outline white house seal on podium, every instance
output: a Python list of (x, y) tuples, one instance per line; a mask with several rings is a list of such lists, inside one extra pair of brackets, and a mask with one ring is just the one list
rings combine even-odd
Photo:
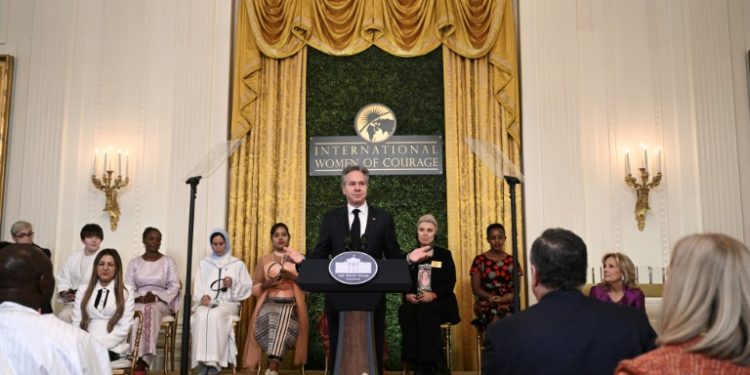
[(329, 264), (329, 274), (338, 282), (349, 285), (359, 285), (367, 283), (374, 278), (378, 271), (378, 265), (374, 258), (367, 254), (362, 252), (357, 252), (351, 251), (339, 254), (332, 259)]

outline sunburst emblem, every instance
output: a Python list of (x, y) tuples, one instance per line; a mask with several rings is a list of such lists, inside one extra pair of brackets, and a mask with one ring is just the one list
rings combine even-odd
[(365, 106), (360, 109), (355, 118), (354, 124), (355, 130), (360, 137), (369, 142), (374, 143), (378, 143), (383, 142), (390, 138), (395, 132), (396, 128), (396, 119), (395, 115), (391, 109), (383, 104), (373, 103)]

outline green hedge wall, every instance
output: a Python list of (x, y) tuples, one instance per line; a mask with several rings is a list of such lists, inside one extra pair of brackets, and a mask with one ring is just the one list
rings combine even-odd
[[(356, 136), (353, 126), (354, 117), (360, 108), (369, 103), (377, 102), (390, 106), (397, 118), (396, 135), (444, 135), (444, 109), (442, 60), (440, 48), (425, 56), (413, 58), (398, 58), (373, 47), (361, 53), (347, 58), (326, 55), (313, 49), (308, 49), (306, 115), (308, 136)], [(394, 215), (398, 240), (403, 250), (410, 250), (416, 246), (415, 228), (416, 220), (425, 213), (433, 213), (444, 230), (446, 223), (446, 183), (444, 175), (432, 176), (371, 176), (367, 203), (386, 209)], [(323, 212), (346, 203), (339, 185), (340, 177), (308, 177), (307, 194), (307, 249), (313, 249), (318, 237), (318, 229)], [(389, 294), (387, 304), (387, 338), (388, 358), (386, 364), (386, 370), (400, 370), (401, 337), (397, 311), (401, 302), (399, 294)], [(311, 341), (308, 369), (323, 369), (323, 352), (316, 324), (322, 312), (323, 298), (322, 294), (313, 294), (310, 298)], [(447, 245), (444, 231), (440, 231), (437, 244)]]

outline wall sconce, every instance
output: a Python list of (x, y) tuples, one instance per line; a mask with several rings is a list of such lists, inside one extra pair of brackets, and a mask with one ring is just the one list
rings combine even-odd
[(642, 144), (643, 152), (643, 162), (642, 167), (638, 168), (640, 172), (640, 182), (637, 181), (636, 177), (632, 176), (629, 157), (629, 151), (626, 151), (625, 160), (626, 175), (625, 180), (626, 184), (635, 190), (637, 198), (634, 212), (639, 231), (643, 231), (645, 226), (646, 214), (650, 208), (649, 203), (649, 193), (651, 189), (659, 185), (662, 179), (661, 164), (661, 153), (659, 149), (656, 150), (657, 156), (657, 162), (656, 175), (649, 180), (648, 155), (646, 146)]
[[(117, 170), (115, 171), (113, 164), (114, 154), (110, 146), (104, 152), (101, 177), (97, 178), (98, 168), (99, 151), (96, 149), (93, 165), (91, 178), (92, 182), (97, 189), (104, 192), (106, 199), (104, 211), (108, 213), (110, 218), (110, 228), (114, 231), (117, 229), (120, 213), (119, 205), (117, 199), (117, 191), (128, 185), (129, 181), (129, 156), (127, 152), (125, 154), (125, 176), (123, 180), (122, 174), (123, 170), (122, 165), (123, 158), (122, 151), (118, 149), (117, 156)], [(117, 177), (113, 179), (113, 175), (117, 171)]]

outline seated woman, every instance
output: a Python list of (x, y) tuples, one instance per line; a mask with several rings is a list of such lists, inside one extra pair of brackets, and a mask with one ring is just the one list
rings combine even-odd
[(309, 326), (304, 294), (295, 282), (298, 275), (295, 264), (289, 261), (289, 253), (295, 251), (288, 248), (290, 236), (287, 226), (283, 223), (276, 223), (271, 228), (272, 252), (258, 259), (253, 279), (253, 294), (257, 299), (251, 321), (245, 348), (244, 365), (252, 370), (258, 366), (261, 356), (261, 349), (267, 354), (269, 367), (264, 374), (269, 375), (277, 375), (280, 362), (288, 350), (295, 349), (294, 364), (305, 365), (307, 358), (307, 349)]
[(621, 253), (616, 252), (605, 254), (602, 259), (603, 273), (603, 280), (597, 285), (592, 287), (588, 296), (605, 302), (612, 302), (637, 308), (645, 311), (645, 295), (637, 286), (635, 282), (635, 267), (629, 257)]
[(430, 245), (432, 249), (432, 255), (425, 260), (410, 265), (412, 281), (411, 290), (404, 295), (404, 300), (399, 310), (399, 321), (402, 332), (402, 360), (408, 362), (418, 374), (449, 374), (450, 370), (445, 366), (446, 360), (442, 347), (442, 338), (440, 325), (447, 322), (454, 324), (460, 323), (457, 301), (453, 291), (456, 281), (455, 265), (450, 251), (434, 244), (438, 229), (438, 223), (433, 215), (427, 214), (417, 220), (417, 231), (418, 247)]
[(144, 327), (149, 327), (142, 330), (142, 334), (139, 349), (138, 367), (142, 370), (146, 370), (156, 354), (156, 344), (160, 328), (162, 317), (176, 313), (179, 307), (179, 299), (180, 283), (176, 263), (173, 258), (159, 252), (162, 236), (158, 229), (148, 226), (143, 233), (142, 239), (145, 249), (144, 254), (140, 257), (134, 258), (129, 263), (125, 279), (127, 285), (132, 288), (135, 298), (135, 309), (144, 313)]
[(133, 321), (134, 307), (134, 297), (124, 284), (121, 258), (115, 249), (103, 249), (96, 256), (88, 284), (80, 286), (77, 291), (72, 319), (73, 324), (90, 333), (110, 351), (110, 360), (115, 360), (126, 357), (130, 350), (130, 346), (127, 342), (127, 337)]
[[(487, 241), (490, 245), (490, 249), (474, 258), (470, 269), (472, 292), (475, 297), (474, 310), (477, 318), (472, 322), (480, 332), (484, 331), (489, 324), (506, 316), (511, 315), (514, 310), (514, 301), (513, 266), (518, 265), (511, 256), (504, 252), (504, 245), (506, 238), (504, 227), (498, 223), (493, 223), (488, 226), (486, 230)], [(519, 278), (524, 274), (519, 265)]]
[(672, 251), (669, 268), (669, 275), (664, 288), (660, 335), (656, 343), (662, 347), (630, 360), (621, 361), (616, 371), (617, 374), (750, 374), (750, 272), (750, 250), (737, 240), (722, 234), (696, 234), (679, 240)]
[(193, 287), (193, 311), (191, 316), (192, 368), (199, 367), (198, 374), (218, 374), (221, 367), (227, 367), (229, 363), (235, 363), (237, 354), (236, 341), (232, 327), (232, 316), (238, 314), (241, 302), (251, 295), (252, 282), (244, 262), (232, 256), (229, 237), (223, 229), (214, 229), (208, 238), (213, 252), (200, 261)]

